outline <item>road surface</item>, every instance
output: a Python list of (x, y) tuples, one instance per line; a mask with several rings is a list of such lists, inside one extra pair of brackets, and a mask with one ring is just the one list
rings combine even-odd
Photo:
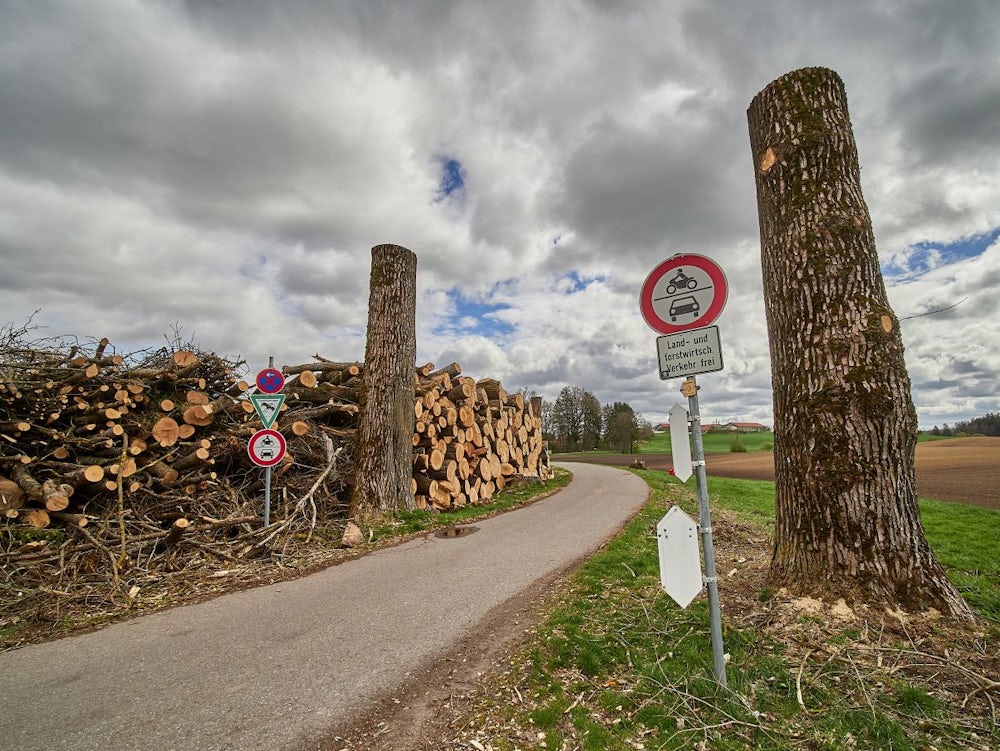
[(641, 479), (620, 469), (574, 464), (574, 479), (566, 489), (526, 508), (474, 523), (478, 532), (446, 540), (428, 535), (295, 580), (239, 592), (114, 625), (98, 631), (0, 654), (0, 747), (6, 751), (220, 749), (278, 749), (301, 745), (362, 714), (369, 702), (444, 654), (490, 612), (544, 578), (568, 569), (611, 537), (641, 505), (649, 491)]

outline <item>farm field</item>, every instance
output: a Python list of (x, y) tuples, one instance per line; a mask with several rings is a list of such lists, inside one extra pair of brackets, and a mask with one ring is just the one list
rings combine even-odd
[[(924, 498), (965, 503), (1000, 511), (1000, 437), (964, 437), (919, 442), (916, 451), (916, 473), (918, 496)], [(773, 452), (751, 450), (746, 453), (714, 452), (706, 439), (706, 468), (709, 476), (757, 480), (774, 480)], [(582, 461), (626, 467), (636, 459), (644, 460), (649, 469), (667, 470), (672, 464), (668, 453), (643, 453), (635, 455), (585, 453), (558, 455), (554, 457), (557, 461)]]

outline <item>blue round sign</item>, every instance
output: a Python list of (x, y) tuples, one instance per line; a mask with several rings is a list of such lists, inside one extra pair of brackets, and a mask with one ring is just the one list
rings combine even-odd
[(256, 384), (258, 389), (262, 392), (268, 394), (273, 394), (281, 391), (284, 385), (284, 377), (280, 371), (272, 368), (268, 368), (259, 372), (256, 378)]

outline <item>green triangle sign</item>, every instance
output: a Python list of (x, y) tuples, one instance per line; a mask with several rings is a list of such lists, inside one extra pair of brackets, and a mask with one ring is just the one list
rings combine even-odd
[(285, 399), (286, 394), (268, 394), (259, 392), (250, 395), (250, 399), (258, 416), (262, 421), (264, 429), (269, 429), (274, 425)]

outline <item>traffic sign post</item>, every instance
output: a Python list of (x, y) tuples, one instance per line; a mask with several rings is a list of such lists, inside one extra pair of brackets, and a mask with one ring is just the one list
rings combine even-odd
[(687, 379), (682, 388), (682, 394), (688, 397), (692, 442), (694, 446), (694, 462), (699, 500), (700, 531), (705, 569), (704, 581), (707, 587), (709, 607), (711, 637), (713, 652), (714, 672), (717, 680), (723, 688), (728, 688), (721, 622), (721, 611), (719, 599), (710, 510), (709, 503), (699, 402), (696, 380), (693, 376)]
[(248, 444), (248, 454), (254, 463), (265, 468), (264, 501), (264, 527), (270, 526), (271, 469), (285, 457), (287, 445), (283, 435), (271, 427), (275, 424), (286, 396), (278, 393), (283, 389), (285, 381), (283, 374), (274, 367), (273, 358), (270, 357), (268, 366), (257, 374), (255, 381), (258, 392), (249, 396), (254, 408), (263, 425), (263, 429), (256, 432), (251, 438)]
[(254, 407), (256, 413), (261, 420), (264, 428), (271, 428), (275, 423), (285, 400), (285, 394), (269, 394), (255, 393), (250, 396), (250, 400)]
[(656, 526), (661, 588), (682, 608), (686, 608), (700, 592), (704, 585), (701, 575), (697, 535), (697, 525), (677, 506), (673, 506)]
[(657, 337), (657, 348), (660, 378), (664, 380), (723, 370), (723, 362), (718, 327), (713, 326), (674, 334)]
[(257, 375), (256, 380), (256, 385), (260, 392), (267, 394), (274, 394), (280, 391), (284, 385), (284, 377), (282, 373), (272, 367), (261, 370)]
[(260, 467), (270, 468), (281, 462), (287, 452), (287, 446), (284, 436), (276, 430), (270, 429), (262, 429), (253, 434), (248, 444), (248, 453), (252, 461)]
[(673, 467), (671, 473), (684, 483), (693, 475), (693, 467), (688, 430), (687, 410), (676, 402), (669, 412), (669, 419), (672, 459)]
[(728, 290), (726, 278), (720, 267), (707, 257), (693, 254), (680, 254), (662, 262), (650, 273), (643, 285), (640, 296), (640, 306), (643, 317), (649, 326), (661, 334), (674, 334), (709, 325), (714, 322), (725, 306)]
[[(675, 466), (674, 473), (684, 482), (694, 466), (699, 498), (700, 533), (705, 571), (702, 581), (707, 588), (715, 676), (722, 688), (728, 688), (709, 502), (696, 374), (719, 371), (723, 366), (718, 327), (710, 326), (718, 317), (725, 305), (728, 293), (726, 278), (720, 267), (707, 257), (681, 253), (656, 266), (644, 282), (640, 295), (640, 309), (647, 324), (661, 335), (657, 340), (658, 371), (662, 380), (686, 376), (680, 392), (688, 398), (687, 415), (679, 404), (670, 410), (671, 441)], [(694, 598), (693, 585), (682, 576), (680, 583), (668, 582), (680, 595), (671, 594), (679, 603), (689, 595)], [(683, 520), (674, 519), (670, 525), (664, 516), (662, 535), (683, 535)], [(661, 545), (661, 586), (668, 587), (662, 568), (671, 565), (663, 560), (675, 547)], [(688, 420), (694, 452), (693, 462), (688, 441)], [(690, 550), (690, 544), (685, 542), (685, 550)]]

